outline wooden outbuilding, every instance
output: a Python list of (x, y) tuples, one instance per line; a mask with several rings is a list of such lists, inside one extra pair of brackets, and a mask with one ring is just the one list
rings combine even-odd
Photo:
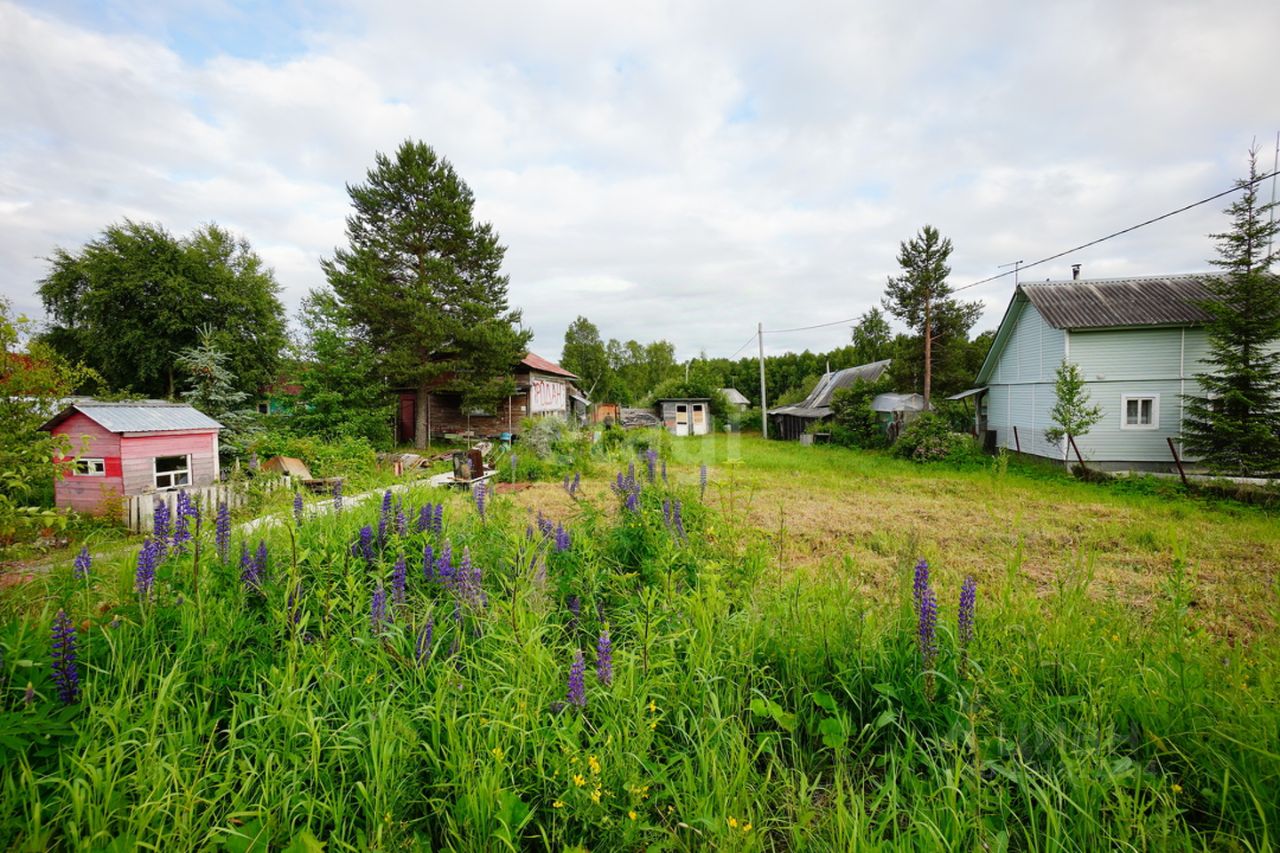
[(709, 434), (711, 425), (710, 398), (663, 398), (655, 401), (655, 407), (665, 429), (676, 436), (702, 435)]
[(75, 464), (55, 484), (55, 505), (89, 513), (101, 512), (115, 498), (211, 485), (219, 479), (218, 444), (221, 424), (188, 405), (157, 400), (111, 402), (107, 401), (82, 400), (71, 403), (40, 428), (45, 431), (68, 437)]

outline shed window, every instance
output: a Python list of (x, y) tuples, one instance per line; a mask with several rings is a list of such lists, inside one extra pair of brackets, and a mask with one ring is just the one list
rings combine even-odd
[(105, 460), (102, 458), (95, 458), (83, 457), (75, 461), (74, 472), (76, 476), (105, 476)]
[(186, 455), (158, 457), (154, 459), (155, 469), (155, 485), (157, 489), (173, 488), (190, 484), (190, 457)]
[(1157, 429), (1159, 425), (1159, 395), (1123, 395), (1122, 400), (1122, 415), (1121, 428), (1138, 430)]

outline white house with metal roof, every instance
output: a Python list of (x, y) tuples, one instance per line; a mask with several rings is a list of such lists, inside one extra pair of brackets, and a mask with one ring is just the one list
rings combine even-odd
[(1048, 443), (1043, 434), (1051, 425), (1049, 412), (1056, 401), (1055, 373), (1065, 359), (1079, 366), (1092, 402), (1102, 408), (1104, 418), (1076, 442), (1085, 460), (1102, 468), (1157, 470), (1174, 466), (1169, 438), (1182, 456), (1181, 436), (1184, 408), (1183, 395), (1199, 393), (1196, 375), (1208, 372), (1209, 343), (1205, 325), (1210, 316), (1200, 306), (1213, 297), (1204, 284), (1218, 274), (1196, 274), (1019, 284), (976, 380), (980, 388), (964, 394), (977, 397), (978, 430), (986, 433), (986, 444), (1060, 460), (1067, 458), (1068, 446)]

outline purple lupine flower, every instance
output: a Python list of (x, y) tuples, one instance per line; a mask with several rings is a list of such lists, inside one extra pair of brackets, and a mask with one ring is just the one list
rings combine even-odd
[(91, 568), (91, 556), (87, 547), (84, 545), (74, 561), (74, 568), (73, 573), (75, 578), (80, 580), (87, 579)]
[(681, 501), (677, 500), (673, 502), (672, 511), (672, 524), (677, 536), (682, 542), (687, 541), (687, 537), (683, 523), (682, 514), (682, 506)]
[(664, 499), (663, 503), (664, 525), (670, 530), (672, 523), (672, 504), (670, 498)]
[(704, 462), (700, 467), (700, 499), (705, 501), (705, 494), (708, 481), (708, 471), (707, 466)]
[(579, 622), (581, 606), (580, 598), (576, 595), (571, 595), (566, 602), (571, 615), (567, 628), (570, 633), (576, 633)]
[(381, 634), (384, 626), (388, 619), (386, 600), (386, 594), (380, 582), (375, 588), (371, 596), (370, 613), (370, 619), (372, 632), (375, 636)]
[(423, 577), (425, 581), (431, 581), (434, 576), (434, 554), (432, 546), (429, 544), (424, 545), (423, 560)]
[(185, 490), (179, 490), (176, 500), (175, 516), (173, 520), (172, 541), (175, 552), (180, 554), (186, 552), (187, 545), (191, 538), (189, 518), (196, 516), (196, 512)]
[(415, 652), (416, 660), (420, 665), (430, 653), (434, 630), (434, 617), (428, 617), (426, 623), (420, 630), (416, 638), (415, 645)]
[(613, 677), (613, 651), (609, 629), (606, 623), (599, 636), (597, 646), (597, 657), (596, 666), (598, 680), (605, 685), (610, 685)]
[(371, 566), (374, 560), (373, 536), (374, 537), (372, 526), (368, 525), (364, 525), (359, 532), (359, 539), (352, 547), (352, 556), (363, 557), (367, 565)]
[(971, 576), (967, 576), (964, 581), (961, 588), (958, 613), (958, 637), (962, 647), (967, 647), (974, 637), (974, 623), (976, 599), (976, 580)]
[(256, 575), (260, 581), (267, 578), (269, 563), (269, 559), (267, 546), (264, 540), (260, 540), (255, 555), (255, 563)]
[(930, 584), (929, 567), (927, 561), (921, 558), (914, 567), (913, 592), (913, 602), (918, 612), (924, 592), (928, 589)]
[(554, 542), (554, 550), (558, 552), (563, 552), (569, 550), (571, 543), (570, 535), (562, 524), (558, 524), (555, 531)]
[(626, 481), (629, 484), (633, 484), (636, 482), (635, 477), (635, 464), (632, 460), (628, 465), (628, 471)]
[(171, 534), (171, 514), (166, 500), (160, 500), (155, 503), (153, 527), (153, 537), (157, 544), (156, 548), (158, 561), (166, 556), (168, 539)]
[(444, 504), (441, 502), (435, 506), (434, 521), (434, 531), (439, 534), (443, 532), (443, 526)]
[(135, 589), (141, 597), (149, 597), (154, 583), (155, 570), (160, 557), (160, 550), (155, 540), (148, 538), (144, 543), (138, 555), (135, 572)]
[(342, 485), (342, 480), (340, 479), (335, 481), (332, 491), (333, 507), (335, 514), (341, 514), (343, 504)]
[(387, 528), (391, 512), (392, 496), (390, 489), (384, 492), (379, 516), (377, 534), (377, 546), (380, 552), (385, 545)]
[(216, 516), (215, 527), (215, 546), (221, 562), (225, 564), (229, 554), (231, 523), (230, 513), (228, 504), (224, 501), (219, 503)]
[(406, 602), (407, 566), (405, 558), (402, 554), (397, 560), (393, 568), (392, 577), (392, 598), (394, 606), (398, 608), (403, 608)]
[(451, 579), (454, 573), (452, 565), (452, 550), (450, 542), (447, 542), (442, 546), (440, 554), (436, 562), (436, 573), (442, 580)]
[(661, 478), (663, 483), (666, 484), (668, 483), (667, 470), (667, 462), (665, 458), (661, 462)]
[(60, 609), (55, 616), (52, 628), (52, 676), (60, 699), (64, 704), (69, 705), (77, 701), (80, 692), (76, 645), (76, 633), (70, 618), (65, 611)]
[(431, 504), (426, 504), (420, 508), (415, 530), (419, 533), (427, 532), (432, 526), (433, 508)]
[(397, 535), (402, 539), (406, 537), (408, 533), (408, 528), (407, 519), (403, 509), (397, 509), (395, 515), (396, 527)]
[(925, 676), (925, 693), (927, 699), (932, 700), (934, 693), (935, 677), (934, 672), (937, 650), (936, 636), (937, 608), (936, 597), (931, 587), (926, 587), (922, 595), (919, 609), (918, 640), (922, 666)]
[(629, 492), (626, 497), (625, 502), (625, 508), (631, 512), (638, 512), (638, 492)]
[(482, 522), (486, 519), (486, 485), (482, 482), (476, 484), (473, 489), (473, 494), (477, 511)]
[(260, 592), (261, 577), (257, 562), (250, 553), (247, 543), (242, 541), (242, 551), (240, 560), (241, 570), (240, 579), (248, 592)]
[(303, 523), (304, 517), (304, 503), (303, 498), (300, 492), (295, 492), (293, 500), (293, 511), (295, 519), (295, 523), (300, 527)]
[(553, 535), (554, 531), (554, 523), (543, 515), (540, 509), (537, 518), (537, 524), (539, 532), (545, 537)]
[(575, 653), (568, 680), (567, 691), (567, 703), (582, 708), (586, 706), (585, 683), (585, 663), (582, 651), (578, 649)]
[(648, 449), (645, 454), (645, 458), (647, 469), (647, 477), (650, 484), (654, 483), (656, 479), (656, 466), (658, 458), (658, 452), (653, 449)]

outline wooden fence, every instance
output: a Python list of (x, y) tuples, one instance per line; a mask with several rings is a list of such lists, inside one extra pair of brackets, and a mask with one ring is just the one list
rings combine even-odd
[[(172, 518), (176, 510), (176, 504), (179, 491), (184, 491), (193, 505), (197, 507), (202, 517), (211, 523), (219, 503), (226, 502), (231, 509), (243, 506), (249, 501), (249, 490), (247, 484), (216, 484), (205, 487), (163, 491), (125, 497), (125, 524), (131, 532), (151, 532), (154, 528), (154, 513), (156, 505), (162, 502), (166, 504)], [(291, 482), (289, 477), (268, 477), (254, 480), (254, 489), (261, 492), (270, 492), (289, 487)]]

